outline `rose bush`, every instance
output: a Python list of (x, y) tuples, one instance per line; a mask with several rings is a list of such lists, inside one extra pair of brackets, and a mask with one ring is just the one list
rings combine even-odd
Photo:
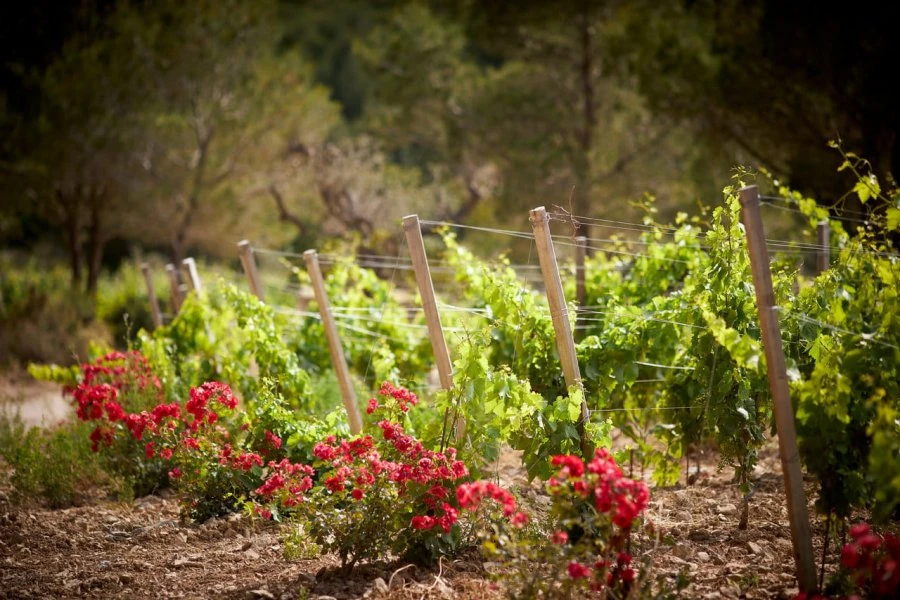
[[(511, 515), (511, 527), (498, 527), (484, 543), (484, 548), (489, 557), (505, 563), (504, 577), (508, 594), (514, 598), (625, 598), (636, 589), (637, 573), (627, 549), (631, 531), (650, 501), (646, 484), (625, 477), (613, 458), (605, 449), (597, 449), (592, 460), (586, 464), (577, 456), (559, 455), (552, 458), (552, 465), (557, 468), (556, 474), (547, 481), (546, 488), (551, 500), (552, 531), (542, 536), (533, 530), (524, 530), (512, 507), (506, 506), (506, 497), (488, 484), (461, 486), (459, 492), (462, 505), (476, 504), (480, 498), (489, 496), (504, 505), (504, 513)], [(534, 564), (542, 564), (540, 571), (534, 568)]]
[(266, 481), (254, 492), (259, 501), (258, 512), (267, 518), (291, 515), (302, 520), (319, 546), (340, 555), (343, 566), (352, 567), (357, 561), (381, 558), (392, 552), (409, 560), (427, 563), (442, 555), (451, 554), (460, 548), (466, 533), (460, 520), (460, 506), (456, 485), (468, 477), (468, 470), (452, 447), (441, 452), (427, 449), (420, 440), (406, 433), (399, 418), (417, 403), (416, 395), (408, 390), (384, 383), (377, 398), (369, 400), (367, 413), (374, 416), (380, 435), (362, 435), (345, 441), (330, 435), (314, 447), (315, 468), (287, 461), (268, 464)]

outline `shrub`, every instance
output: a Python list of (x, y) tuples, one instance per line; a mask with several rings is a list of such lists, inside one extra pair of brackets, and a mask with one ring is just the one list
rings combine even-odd
[(13, 470), (11, 480), (14, 490), (14, 496), (18, 501), (41, 500), (51, 508), (63, 508), (81, 504), (89, 490), (98, 486), (111, 486), (113, 482), (105, 475), (96, 456), (88, 448), (83, 439), (87, 437), (90, 426), (84, 423), (66, 423), (49, 430), (36, 427), (26, 428), (19, 417), (3, 413), (0, 417), (0, 455)]
[(841, 555), (841, 571), (834, 586), (849, 592), (851, 597), (855, 596), (877, 600), (900, 597), (900, 537), (888, 533), (882, 536), (876, 535), (867, 523), (860, 523), (850, 527), (851, 542), (844, 545)]
[[(551, 499), (551, 516), (554, 527), (549, 536), (537, 537), (534, 532), (517, 528), (515, 519), (511, 520), (512, 528), (501, 524), (484, 543), (484, 548), (489, 557), (503, 563), (507, 594), (513, 598), (624, 598), (639, 592), (637, 573), (627, 550), (631, 530), (649, 502), (649, 491), (643, 483), (626, 478), (609, 453), (599, 448), (587, 466), (579, 457), (568, 455), (555, 456), (551, 462), (559, 471), (546, 483)], [(479, 490), (472, 500), (461, 501), (462, 505), (476, 504), (488, 490)], [(460, 495), (471, 495), (471, 489), (460, 487)]]
[(382, 558), (391, 552), (411, 561), (428, 564), (439, 556), (453, 554), (463, 547), (470, 529), (460, 522), (460, 505), (456, 492), (457, 483), (468, 477), (468, 470), (452, 447), (440, 452), (425, 448), (421, 441), (405, 433), (399, 417), (417, 403), (416, 395), (386, 382), (380, 389), (380, 400), (370, 399), (367, 413), (382, 418), (376, 423), (381, 435), (362, 435), (345, 441), (330, 435), (314, 447), (316, 469), (286, 460), (268, 463), (265, 482), (254, 492), (259, 501), (257, 512), (268, 519), (291, 515), (306, 526), (317, 546), (340, 555), (344, 568), (352, 568), (358, 561)]
[(3, 254), (0, 258), (0, 366), (24, 364), (30, 361), (68, 363), (88, 357), (89, 341), (109, 338), (102, 324), (91, 324), (92, 310), (90, 298), (72, 287), (69, 274), (62, 268), (43, 268), (33, 260), (19, 266)]

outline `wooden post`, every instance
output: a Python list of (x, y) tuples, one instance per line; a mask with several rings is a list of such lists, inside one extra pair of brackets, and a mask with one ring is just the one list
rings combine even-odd
[(830, 225), (828, 220), (823, 220), (818, 223), (817, 230), (818, 247), (817, 260), (817, 275), (825, 271), (830, 267)]
[(780, 451), (798, 582), (801, 591), (811, 592), (816, 589), (816, 572), (811, 541), (807, 502), (804, 490), (793, 412), (791, 404), (783, 345), (777, 316), (768, 255), (759, 207), (759, 194), (756, 186), (749, 186), (740, 190), (740, 200), (742, 207), (742, 218), (746, 233), (763, 343), (766, 357), (769, 383), (774, 405), (774, 411)]
[(168, 263), (165, 268), (169, 277), (171, 293), (171, 300), (173, 311), (173, 313), (177, 315), (180, 310), (183, 300), (178, 273), (173, 263)]
[[(418, 288), (421, 298), (427, 324), (427, 328), (433, 351), (441, 385), (444, 390), (451, 390), (453, 386), (452, 375), (452, 366), (436, 303), (433, 284), (428, 264), (418, 216), (414, 214), (403, 217), (402, 221)], [(462, 439), (465, 432), (465, 423), (461, 415), (458, 415), (455, 432), (457, 440)]]
[(248, 240), (243, 240), (238, 243), (240, 259), (245, 273), (247, 277), (252, 292), (260, 301), (264, 301), (264, 297), (262, 289), (259, 282), (255, 260), (252, 252), (252, 248)]
[[(576, 386), (583, 387), (575, 347), (568, 315), (568, 308), (565, 300), (549, 226), (549, 220), (545, 208), (541, 206), (530, 211), (530, 221), (532, 225), (542, 274), (550, 309), (551, 317), (557, 341), (557, 345), (567, 386)], [(590, 420), (585, 398), (582, 398), (581, 415), (578, 425), (578, 430), (581, 437), (582, 452), (588, 459), (590, 454), (590, 445), (585, 433), (585, 424)]]
[(202, 292), (202, 287), (195, 261), (194, 259), (189, 257), (184, 259), (182, 263), (185, 275), (185, 280), (189, 283), (190, 287), (198, 297)]
[(319, 264), (316, 251), (311, 249), (304, 252), (304, 258), (315, 296), (325, 331), (331, 359), (340, 388), (350, 425), (350, 430), (353, 435), (359, 434), (362, 430), (362, 420), (335, 322), (331, 310)]
[(152, 279), (151, 269), (149, 264), (145, 262), (141, 264), (141, 268), (147, 289), (148, 295), (148, 299), (150, 306), (151, 315), (154, 328), (158, 328), (163, 325), (163, 321), (158, 299), (156, 295)]
[(452, 378), (452, 367), (436, 303), (433, 286), (418, 217), (417, 215), (407, 215), (402, 220), (418, 287), (422, 301), (427, 323), (428, 331), (434, 354), (442, 388), (448, 390), (453, 387)]
[(584, 338), (583, 322), (584, 313), (583, 313), (586, 295), (585, 278), (585, 264), (587, 240), (586, 236), (577, 236), (575, 239), (575, 249), (576, 253), (575, 257), (576, 273), (576, 301), (577, 307), (575, 336), (579, 339)]

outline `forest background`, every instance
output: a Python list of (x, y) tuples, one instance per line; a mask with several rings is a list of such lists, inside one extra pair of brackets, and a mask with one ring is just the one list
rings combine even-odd
[[(900, 170), (900, 98), (893, 78), (898, 53), (897, 6), (874, 2), (847, 6), (803, 2), (682, 0), (678, 2), (561, 0), (557, 2), (304, 0), (80, 1), (64, 3), (39, 0), (0, 7), (0, 132), (0, 364), (83, 357), (88, 338), (106, 335), (116, 344), (149, 318), (134, 263), (149, 257), (160, 265), (192, 256), (237, 267), (236, 241), (246, 238), (261, 247), (300, 251), (311, 247), (394, 255), (401, 251), (400, 217), (414, 212), (429, 220), (527, 230), (527, 210), (542, 204), (585, 217), (640, 221), (647, 196), (653, 196), (660, 221), (718, 202), (735, 166), (763, 167), (779, 180), (846, 215), (871, 210), (851, 193), (856, 178), (836, 169), (843, 159), (828, 141), (867, 158), (878, 181), (891, 186)], [(527, 253), (528, 247), (482, 236), (474, 249), (484, 255)], [(790, 237), (790, 219), (773, 222), (784, 237)]]

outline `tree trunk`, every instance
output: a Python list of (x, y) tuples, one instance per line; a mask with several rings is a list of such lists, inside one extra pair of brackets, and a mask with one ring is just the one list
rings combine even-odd
[[(595, 98), (595, 91), (593, 78), (594, 64), (592, 49), (592, 40), (593, 34), (589, 4), (586, 4), (579, 19), (580, 56), (578, 65), (580, 84), (583, 121), (578, 136), (578, 153), (575, 166), (575, 189), (572, 196), (570, 209), (574, 216), (588, 216), (592, 192), (590, 156), (592, 151), (596, 125)], [(590, 236), (589, 225), (582, 223), (578, 235)]]
[(209, 148), (214, 136), (214, 131), (210, 130), (203, 135), (198, 135), (198, 158), (185, 211), (175, 230), (172, 245), (174, 264), (180, 265), (185, 256), (188, 235), (205, 186), (205, 173), (208, 160)]
[(73, 290), (80, 286), (82, 275), (83, 256), (81, 244), (81, 213), (79, 209), (80, 199), (77, 193), (68, 198), (59, 188), (56, 193), (57, 206), (69, 255), (71, 275), (71, 286)]
[(104, 202), (105, 192), (101, 190), (93, 192), (90, 207), (90, 219), (88, 227), (88, 272), (86, 286), (86, 290), (92, 301), (96, 299), (99, 277), (102, 264), (102, 257), (105, 244), (105, 235), (103, 219)]

